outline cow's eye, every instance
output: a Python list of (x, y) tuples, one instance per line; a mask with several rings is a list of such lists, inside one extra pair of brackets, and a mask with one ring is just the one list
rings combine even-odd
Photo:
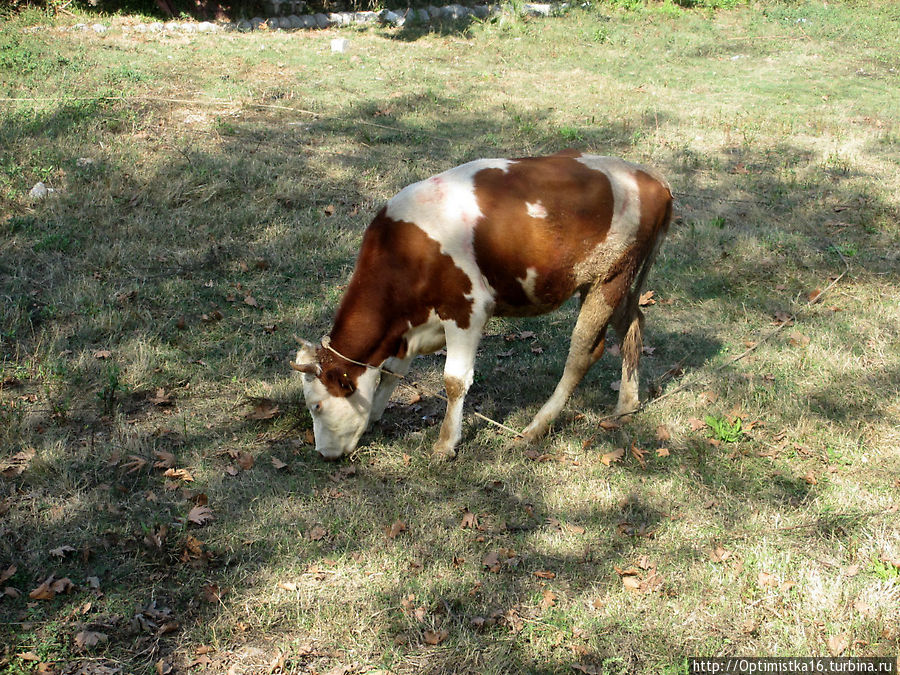
[(310, 407), (311, 412), (316, 412), (314, 413), (320, 412), (320, 411), (322, 407), (321, 403), (317, 403)]

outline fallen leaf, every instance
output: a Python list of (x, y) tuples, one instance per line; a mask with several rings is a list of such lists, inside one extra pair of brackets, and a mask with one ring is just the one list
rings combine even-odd
[(221, 590), (218, 584), (208, 584), (202, 587), (202, 596), (205, 601), (212, 604), (218, 603), (225, 594), (225, 592)]
[(654, 300), (655, 291), (649, 290), (640, 295), (639, 300), (639, 306), (643, 307), (652, 305), (657, 303), (655, 299)]
[(641, 579), (637, 576), (630, 575), (626, 576), (623, 576), (622, 579), (623, 584), (626, 590), (636, 592), (640, 590), (641, 584)]
[(437, 631), (425, 631), (424, 638), (426, 644), (433, 646), (439, 645), (441, 643), (446, 640), (449, 635), (449, 631), (445, 629), (442, 629)]
[(40, 657), (32, 652), (24, 652), (17, 655), (19, 659), (30, 662), (40, 661)]
[(791, 326), (794, 322), (793, 316), (786, 312), (779, 310), (774, 313), (774, 317), (773, 324), (776, 325)]
[(6, 570), (0, 573), (0, 583), (3, 583), (16, 574), (17, 570), (17, 565), (10, 565)]
[(250, 470), (254, 466), (255, 460), (253, 455), (245, 451), (239, 451), (235, 457), (236, 461), (241, 468), (245, 470)]
[(809, 304), (814, 304), (821, 301), (822, 290), (819, 288), (815, 288), (807, 295)]
[(109, 359), (113, 354), (108, 350), (98, 350), (93, 353), (94, 358), (102, 360)]
[(637, 445), (633, 442), (631, 446), (630, 451), (631, 455), (638, 461), (642, 469), (647, 469), (647, 464), (645, 458), (647, 451), (636, 446)]
[(194, 481), (192, 474), (186, 469), (180, 469), (170, 468), (165, 471), (163, 475), (167, 477), (180, 479), (186, 482), (190, 482)]
[(670, 456), (670, 452), (668, 448), (663, 447), (656, 449), (656, 453), (658, 457), (665, 457)]
[(555, 578), (556, 574), (554, 572), (545, 570), (539, 570), (534, 572), (533, 571), (533, 575), (538, 578), (551, 580)]
[(249, 294), (244, 297), (243, 302), (247, 305), (253, 307), (259, 307), (257, 300)]
[(234, 476), (238, 475), (240, 473), (238, 469), (232, 465), (227, 465), (224, 470), (224, 471), (227, 475)]
[(841, 633), (832, 636), (827, 641), (827, 648), (832, 657), (837, 657), (847, 649), (849, 645), (849, 637), (848, 633)]
[(604, 420), (599, 423), (599, 426), (606, 431), (616, 430), (622, 427), (622, 423), (614, 420)]
[(284, 462), (278, 458), (272, 455), (271, 460), (271, 464), (275, 470), (280, 470), (285, 469), (288, 465)]
[(82, 650), (94, 647), (101, 643), (107, 642), (108, 638), (107, 634), (87, 630), (83, 630), (75, 635), (75, 643), (78, 648)]
[(202, 505), (197, 505), (190, 510), (187, 517), (189, 521), (201, 526), (214, 518), (211, 510), (209, 507)]
[(29, 598), (36, 600), (52, 600), (56, 594), (51, 586), (53, 579), (52, 574), (50, 577), (29, 593)]
[(697, 418), (692, 417), (688, 419), (688, 422), (692, 431), (697, 431), (706, 427), (706, 422)]
[(542, 598), (540, 604), (540, 608), (541, 612), (545, 612), (556, 604), (557, 595), (553, 591), (549, 589), (545, 589), (543, 593)]
[(254, 410), (247, 415), (247, 419), (256, 420), (267, 420), (276, 416), (280, 410), (279, 406), (269, 399), (262, 399), (255, 402)]
[(732, 557), (732, 553), (723, 548), (721, 545), (717, 545), (715, 549), (709, 553), (710, 560), (714, 563), (718, 563), (723, 562), (727, 560)]
[(134, 473), (141, 470), (147, 465), (147, 461), (145, 458), (135, 455), (130, 455), (127, 462), (122, 463), (122, 468), (127, 468), (126, 474)]
[(600, 460), (604, 465), (609, 466), (614, 462), (619, 461), (623, 457), (625, 452), (623, 448), (619, 448), (612, 451), (601, 456)]
[(758, 581), (760, 586), (765, 587), (769, 586), (773, 587), (777, 586), (777, 581), (774, 575), (764, 571), (760, 571), (758, 575)]
[(407, 531), (407, 526), (403, 521), (397, 520), (392, 525), (385, 529), (386, 534), (389, 539), (394, 539), (402, 532)]
[(158, 388), (155, 395), (148, 399), (150, 402), (158, 406), (168, 406), (173, 404), (173, 400), (171, 394), (167, 394), (164, 388)]
[(157, 460), (154, 464), (154, 468), (160, 468), (165, 469), (174, 467), (176, 462), (176, 458), (174, 454), (168, 451), (156, 450), (154, 454)]
[(463, 512), (462, 520), (460, 525), (461, 529), (478, 529), (478, 517), (467, 509)]
[(50, 550), (49, 553), (54, 556), (62, 558), (66, 556), (69, 553), (75, 552), (76, 550), (73, 546), (64, 545), (54, 549)]
[(666, 424), (662, 424), (657, 426), (656, 431), (656, 439), (662, 442), (668, 442), (671, 438), (671, 434)]
[(309, 532), (308, 536), (311, 541), (319, 541), (323, 539), (327, 534), (327, 530), (323, 526), (319, 525), (315, 525)]
[(797, 331), (792, 331), (789, 335), (789, 341), (791, 345), (796, 346), (805, 346), (809, 345), (810, 341), (809, 337)]

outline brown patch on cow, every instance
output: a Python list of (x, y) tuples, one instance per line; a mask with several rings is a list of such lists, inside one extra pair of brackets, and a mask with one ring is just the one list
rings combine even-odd
[(635, 170), (634, 177), (637, 187), (640, 211), (638, 227), (634, 237), (634, 242), (619, 258), (611, 263), (604, 277), (601, 289), (609, 305), (614, 308), (625, 298), (640, 267), (648, 259), (657, 240), (667, 230), (671, 214), (672, 195), (667, 182), (642, 170)]
[(455, 377), (449, 376), (444, 378), (445, 380), (445, 387), (449, 401), (454, 401), (465, 395), (465, 388), (463, 382)]
[[(562, 304), (577, 288), (573, 269), (608, 235), (613, 215), (613, 193), (608, 176), (575, 160), (575, 155), (565, 152), (551, 157), (517, 159), (505, 169), (486, 169), (476, 174), (474, 181), (476, 198), (483, 216), (476, 225), (474, 236), (475, 257), (480, 269), (496, 293), (496, 315), (535, 315), (548, 312)], [(527, 211), (527, 203), (539, 203), (547, 213), (545, 218), (530, 218)], [(533, 297), (526, 293), (521, 280), (527, 279), (529, 267), (535, 269)]]
[[(406, 353), (404, 334), (411, 327), (424, 323), (433, 309), (443, 320), (453, 320), (462, 328), (468, 328), (472, 309), (472, 300), (464, 297), (472, 291), (471, 281), (440, 248), (440, 244), (429, 237), (415, 224), (388, 218), (383, 208), (367, 228), (353, 276), (339, 308), (331, 334), (331, 346), (342, 355), (359, 362), (378, 365), (388, 358)], [(351, 382), (354, 390), (359, 376), (365, 369), (347, 362), (329, 350), (320, 349), (318, 353), (323, 370), (320, 378), (333, 395), (346, 397), (353, 391), (346, 385)]]

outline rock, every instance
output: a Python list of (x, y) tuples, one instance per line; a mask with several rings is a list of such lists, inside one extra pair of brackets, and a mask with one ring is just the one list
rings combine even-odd
[(304, 15), (300, 17), (303, 24), (304, 28), (316, 28), (317, 24), (315, 18), (311, 15)]
[(226, 32), (232, 32), (237, 30), (237, 24), (233, 22), (225, 22), (221, 27), (222, 30)]
[(525, 3), (523, 6), (525, 13), (532, 16), (537, 16), (546, 17), (551, 15), (551, 5), (543, 3)]
[(107, 33), (108, 29), (105, 25), (97, 23), (92, 25), (91, 28), (94, 32), (98, 34), (102, 34)]
[(214, 23), (207, 21), (205, 21), (198, 24), (197, 29), (200, 32), (215, 32), (219, 30), (219, 27)]
[(186, 33), (193, 33), (197, 32), (197, 28), (196, 24), (192, 23), (183, 23), (182, 26), (182, 31)]
[(81, 157), (76, 159), (76, 166), (79, 168), (84, 168), (92, 165), (96, 162), (93, 158), (85, 157)]
[(349, 46), (349, 40), (342, 38), (336, 38), (331, 40), (331, 51), (334, 53), (342, 53), (346, 52)]
[(150, 24), (147, 27), (150, 32), (162, 32), (164, 29), (164, 25), (160, 22), (154, 22)]
[(354, 23), (354, 13), (350, 12), (341, 12), (340, 15), (342, 19), (342, 25), (349, 25)]
[(86, 24), (82, 23), (76, 23), (72, 28), (72, 30), (79, 30), (84, 31), (88, 30), (88, 26)]
[(468, 8), (458, 4), (452, 4), (441, 8), (441, 16), (446, 19), (457, 20), (470, 16), (472, 12)]
[(134, 25), (134, 31), (137, 33), (145, 33), (147, 30), (147, 25), (142, 23), (141, 23)]
[(379, 15), (379, 17), (383, 23), (394, 26), (402, 26), (405, 22), (405, 18), (398, 14), (390, 10), (384, 9)]
[(168, 32), (174, 32), (179, 30), (182, 26), (177, 22), (168, 22), (164, 24), (164, 29)]
[(254, 17), (250, 20), (251, 26), (252, 24), (252, 29), (256, 30), (257, 29), (264, 23), (263, 19), (259, 17)]
[(237, 30), (241, 32), (248, 32), (253, 31), (254, 27), (252, 23), (246, 20), (240, 20), (237, 25)]
[(378, 21), (378, 14), (373, 11), (362, 11), (354, 13), (354, 22), (359, 23), (370, 23)]
[(491, 12), (489, 5), (475, 5), (472, 9), (474, 15), (479, 18), (483, 19), (488, 17)]
[(291, 29), (292, 25), (290, 19), (287, 17), (280, 17), (278, 20), (278, 26), (282, 29)]
[(436, 7), (430, 4), (426, 9), (432, 19), (440, 18), (441, 14), (441, 9)]
[(418, 23), (426, 24), (431, 21), (431, 17), (429, 13), (426, 9), (417, 9), (415, 15), (415, 17)]
[(316, 13), (314, 17), (317, 27), (322, 29), (326, 28), (330, 26), (330, 22), (329, 17), (322, 13)]
[(343, 25), (343, 17), (338, 13), (328, 13), (327, 16), (332, 26), (333, 25), (339, 26)]
[(48, 187), (42, 182), (37, 182), (32, 188), (29, 192), (29, 196), (34, 200), (38, 200), (46, 198), (50, 193), (54, 192), (54, 189)]
[(302, 19), (298, 16), (292, 13), (288, 18), (290, 22), (291, 29), (296, 29), (303, 28), (304, 26)]

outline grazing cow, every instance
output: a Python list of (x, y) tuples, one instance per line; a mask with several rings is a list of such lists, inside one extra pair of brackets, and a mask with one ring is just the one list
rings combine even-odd
[(339, 307), (332, 331), (319, 345), (304, 343), (291, 366), (302, 373), (305, 399), (313, 419), (316, 450), (330, 460), (352, 451), (367, 426), (380, 418), (392, 392), (415, 356), (447, 348), (443, 377), (449, 404), (433, 451), (436, 459), (452, 458), (460, 438), (464, 397), (472, 382), (476, 352), (485, 325), (491, 316), (533, 316), (550, 312), (578, 291), (581, 304), (562, 377), (554, 392), (522, 434), (530, 441), (546, 432), (587, 370), (603, 353), (607, 328), (611, 321), (622, 340), (622, 377), (616, 413), (624, 414), (638, 409), (638, 364), (642, 347), (642, 315), (637, 305), (641, 287), (669, 225), (673, 198), (667, 182), (652, 170), (620, 159), (567, 151), (547, 157), (475, 160), (404, 188), (380, 210), (365, 232), (355, 271)]

